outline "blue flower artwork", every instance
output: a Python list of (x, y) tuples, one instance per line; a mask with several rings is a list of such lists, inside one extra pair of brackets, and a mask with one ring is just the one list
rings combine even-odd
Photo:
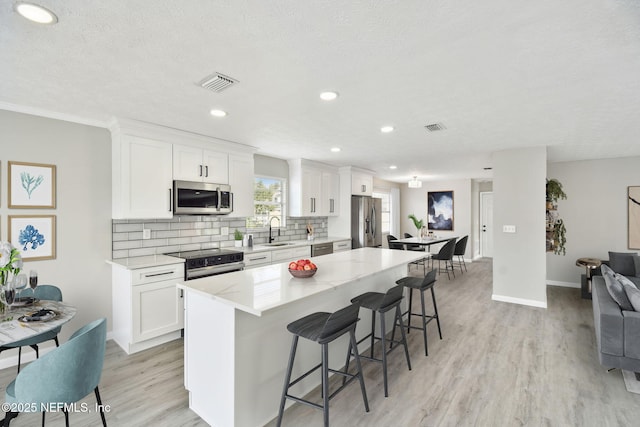
[(45, 242), (45, 236), (39, 233), (39, 230), (32, 225), (27, 225), (24, 229), (20, 230), (19, 235), (19, 242), (22, 247), (22, 251), (26, 251), (30, 249), (35, 250), (40, 246), (42, 246)]

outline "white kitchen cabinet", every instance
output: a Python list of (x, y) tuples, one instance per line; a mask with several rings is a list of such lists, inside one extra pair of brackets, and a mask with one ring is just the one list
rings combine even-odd
[(117, 132), (112, 135), (112, 218), (116, 219), (127, 218), (172, 218), (172, 146), (168, 143), (151, 139), (128, 135)]
[(173, 144), (173, 178), (176, 180), (193, 181), (223, 184), (229, 184), (229, 157), (227, 153), (203, 149), (197, 147)]
[(324, 170), (322, 173), (322, 185), (321, 192), (322, 190), (321, 205), (321, 215), (326, 216), (338, 216), (339, 214), (340, 177), (338, 173), (332, 171)]
[(352, 244), (351, 240), (346, 239), (348, 240), (344, 240), (338, 241), (333, 242), (333, 253), (338, 252), (350, 250), (353, 248), (351, 246)]
[(272, 264), (282, 263), (286, 263), (300, 259), (307, 258), (311, 256), (311, 246), (301, 246), (284, 249), (280, 249), (272, 251)]
[(184, 280), (184, 263), (179, 263), (136, 269), (131, 270), (114, 264), (112, 274), (113, 335), (116, 342), (129, 354), (137, 352), (181, 337), (181, 330), (184, 326), (184, 316), (182, 292), (176, 287), (177, 283)]
[(352, 195), (359, 195), (372, 196), (373, 192), (373, 175), (357, 171), (352, 171), (351, 176), (352, 180), (351, 183), (352, 191)]
[(253, 155), (249, 154), (229, 154), (229, 183), (233, 196), (233, 212), (229, 215), (232, 217), (246, 217), (253, 216), (254, 212), (254, 177), (253, 173), (254, 167), (254, 162)]
[[(289, 160), (289, 216), (328, 216), (331, 209), (333, 208), (333, 214), (338, 215), (338, 208), (339, 178), (335, 169), (327, 165), (302, 159)], [(330, 199), (334, 200), (332, 203)]]
[(251, 253), (249, 254), (245, 253), (243, 261), (245, 265), (245, 269), (253, 268), (271, 264), (272, 256), (272, 251), (263, 251), (261, 252)]

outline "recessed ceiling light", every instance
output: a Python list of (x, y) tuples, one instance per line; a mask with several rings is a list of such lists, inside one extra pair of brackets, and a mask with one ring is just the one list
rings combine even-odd
[(392, 132), (394, 129), (394, 127), (392, 126), (383, 126), (380, 130), (382, 131), (380, 132), (387, 133)]
[(225, 111), (216, 109), (214, 109), (210, 111), (210, 114), (215, 117), (224, 117), (228, 114)]
[(15, 4), (15, 10), (22, 16), (30, 21), (42, 24), (54, 24), (58, 22), (58, 18), (54, 13), (47, 9), (41, 6), (35, 4), (24, 2), (19, 2)]
[(342, 150), (338, 147), (333, 147), (329, 150), (332, 152), (339, 152)]
[(338, 92), (328, 91), (327, 92), (323, 92), (320, 94), (320, 98), (323, 100), (328, 101), (335, 100), (338, 96)]
[(398, 168), (397, 167), (396, 165), (393, 165), (389, 166), (389, 170), (390, 169), (394, 170)]

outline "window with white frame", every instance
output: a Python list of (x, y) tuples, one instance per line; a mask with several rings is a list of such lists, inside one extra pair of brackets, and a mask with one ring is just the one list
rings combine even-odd
[(390, 194), (382, 192), (373, 192), (373, 198), (379, 198), (382, 200), (381, 207), (381, 228), (382, 233), (390, 233), (391, 227), (391, 207)]
[(287, 184), (286, 179), (262, 176), (256, 176), (254, 180), (254, 214), (246, 219), (246, 227), (252, 229), (268, 227), (271, 218), (276, 217), (279, 221), (274, 223), (275, 226), (284, 227), (286, 216), (286, 204)]

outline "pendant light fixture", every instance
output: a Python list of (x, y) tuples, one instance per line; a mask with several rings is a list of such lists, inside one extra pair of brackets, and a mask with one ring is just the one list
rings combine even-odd
[(414, 176), (413, 179), (409, 180), (408, 185), (409, 188), (421, 188), (422, 186), (422, 182), (417, 179), (417, 176)]

